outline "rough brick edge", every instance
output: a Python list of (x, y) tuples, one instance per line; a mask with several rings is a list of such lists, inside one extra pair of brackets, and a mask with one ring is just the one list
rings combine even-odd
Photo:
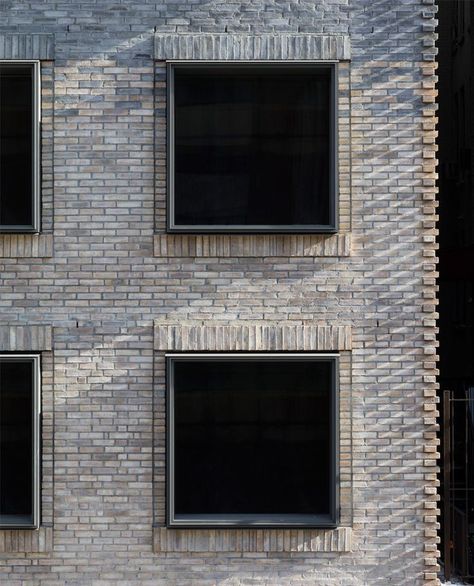
[(40, 147), (41, 169), (40, 202), (40, 235), (32, 235), (40, 238), (38, 244), (32, 238), (32, 249), (36, 252), (36, 246), (47, 257), (53, 256), (54, 192), (54, 94), (55, 90), (54, 71), (55, 62), (43, 60), (41, 64), (41, 126)]
[(310, 529), (306, 530), (288, 529), (235, 529), (225, 530), (221, 529), (185, 530), (153, 527), (153, 549), (155, 553), (168, 552), (240, 552), (259, 553), (282, 552), (335, 552), (343, 553), (352, 551), (352, 528), (347, 527), (325, 530)]
[(53, 547), (53, 528), (43, 526), (35, 530), (22, 530), (18, 529), (6, 530), (0, 530), (0, 553), (47, 553), (52, 551)]
[(422, 165), (423, 229), (423, 311), (425, 315), (423, 320), (424, 350), (423, 370), (424, 392), (424, 455), (424, 503), (424, 584), (439, 584), (438, 574), (440, 567), (438, 563), (439, 554), (438, 517), (440, 513), (437, 503), (440, 497), (437, 493), (439, 468), (437, 464), (439, 440), (438, 436), (439, 428), (437, 420), (439, 413), (436, 405), (438, 401), (437, 366), (438, 359), (437, 350), (438, 319), (437, 306), (437, 244), (436, 239), (438, 234), (437, 225), (437, 151), (436, 139), (437, 109), (436, 71), (437, 67), (436, 29), (437, 25), (435, 0), (422, 0), (422, 19), (423, 43), (421, 68), (422, 80), (421, 98), (423, 103), (423, 156)]
[(0, 234), (0, 258), (47, 258), (53, 256), (53, 246), (54, 242), (52, 234)]
[[(40, 495), (41, 499), (41, 523), (40, 527), (54, 527), (54, 501), (55, 497), (54, 490), (54, 413), (55, 409), (54, 382), (54, 358), (53, 351), (43, 351), (41, 355), (41, 471), (41, 476), (40, 481), (41, 491)], [(53, 340), (54, 338), (54, 328), (53, 330)]]
[(252, 323), (248, 325), (196, 324), (183, 323), (179, 324), (165, 324), (155, 321), (154, 328), (154, 351), (317, 351), (338, 351), (351, 350), (352, 345), (351, 326), (346, 325), (338, 326), (300, 325), (258, 324)]
[(349, 60), (351, 54), (350, 37), (346, 35), (308, 34), (300, 33), (292, 34), (288, 33), (284, 34), (259, 33), (251, 34), (243, 33), (239, 34), (181, 33), (157, 33), (155, 34), (154, 51), (154, 56), (156, 60), (279, 60)]
[(5, 352), (23, 351), (21, 352), (48, 351), (52, 350), (53, 345), (52, 338), (52, 327), (48, 325), (26, 326), (0, 325), (0, 351)]
[(221, 258), (240, 257), (346, 257), (351, 254), (351, 234), (321, 235), (206, 235), (155, 234), (154, 239), (154, 256), (159, 257), (217, 257)]
[(50, 34), (0, 34), (0, 59), (22, 59), (45, 60), (50, 60), (54, 59), (54, 35)]

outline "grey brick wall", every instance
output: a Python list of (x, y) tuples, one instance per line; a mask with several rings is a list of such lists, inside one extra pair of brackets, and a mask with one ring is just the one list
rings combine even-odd
[[(43, 355), (46, 394), (44, 405), (48, 436), (44, 498), (44, 546), (0, 531), (0, 584), (113, 585), (315, 584), (320, 586), (436, 584), (436, 355), (435, 20), (435, 0), (254, 0), (250, 2), (162, 0), (10, 0), (0, 3), (0, 34), (54, 34), (54, 61), (44, 61), (46, 118), (43, 130), (43, 240), (36, 244), (0, 236), (0, 325), (52, 325), (52, 348)], [(236, 325), (263, 322), (296, 326), (351, 326), (352, 346), (344, 377), (350, 393), (346, 430), (352, 447), (350, 493), (352, 513), (350, 539), (320, 546), (321, 535), (301, 537), (301, 548), (276, 535), (256, 546), (201, 548), (187, 533), (184, 545), (158, 546), (160, 527), (152, 527), (164, 499), (159, 489), (164, 480), (163, 367), (154, 350), (153, 320), (169, 324), (218, 322)], [(342, 64), (344, 90), (339, 98), (346, 119), (339, 136), (344, 157), (339, 171), (344, 185), (343, 234), (327, 244), (322, 240), (197, 243), (168, 239), (162, 232), (166, 162), (164, 113), (166, 80), (161, 62), (154, 62), (154, 36), (167, 33), (349, 35), (352, 61)]]

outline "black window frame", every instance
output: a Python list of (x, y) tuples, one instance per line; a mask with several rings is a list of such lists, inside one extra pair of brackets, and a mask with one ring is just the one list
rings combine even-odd
[(41, 69), (39, 60), (22, 60), (16, 59), (0, 60), (0, 67), (16, 66), (21, 65), (32, 65), (32, 84), (33, 98), (32, 102), (33, 112), (33, 129), (32, 138), (33, 142), (32, 171), (32, 191), (31, 195), (32, 205), (32, 216), (33, 220), (31, 224), (19, 225), (10, 225), (0, 224), (0, 233), (36, 233), (40, 232), (41, 226), (41, 215), (40, 211), (41, 203), (41, 191), (40, 187), (41, 163), (40, 155), (41, 151), (40, 143), (41, 139)]
[[(338, 212), (338, 138), (338, 91), (337, 87), (338, 71), (338, 63), (333, 61), (316, 62), (308, 61), (277, 62), (273, 61), (189, 61), (176, 61), (167, 61), (167, 214), (167, 233), (210, 234), (301, 234), (315, 233), (328, 234), (336, 233), (339, 229)], [(277, 69), (290, 68), (327, 69), (331, 71), (330, 88), (330, 166), (329, 204), (330, 222), (326, 225), (219, 225), (177, 225), (174, 220), (175, 214), (175, 166), (174, 162), (175, 152), (174, 129), (175, 112), (174, 103), (174, 72), (179, 67), (208, 69), (214, 66), (219, 67), (254, 69), (261, 67), (273, 67)]]
[(32, 479), (33, 485), (33, 523), (2, 523), (0, 520), (0, 529), (38, 529), (40, 524), (41, 508), (41, 492), (40, 487), (41, 465), (41, 359), (40, 354), (30, 353), (10, 353), (4, 352), (0, 354), (0, 362), (25, 361), (30, 361), (33, 365), (33, 451), (33, 475)]
[[(339, 355), (335, 353), (289, 353), (241, 352), (237, 353), (227, 352), (185, 352), (166, 354), (166, 512), (166, 526), (170, 528), (207, 528), (211, 529), (220, 528), (316, 528), (333, 529), (337, 527), (340, 521), (339, 482)], [(174, 504), (175, 485), (174, 466), (174, 385), (173, 366), (177, 361), (198, 361), (235, 360), (296, 361), (315, 360), (330, 361), (332, 370), (331, 409), (331, 467), (330, 494), (331, 502), (329, 515), (289, 515), (281, 514), (260, 516), (251, 514), (243, 515), (241, 519), (227, 515), (190, 515), (177, 520)], [(287, 516), (287, 521), (281, 519)]]

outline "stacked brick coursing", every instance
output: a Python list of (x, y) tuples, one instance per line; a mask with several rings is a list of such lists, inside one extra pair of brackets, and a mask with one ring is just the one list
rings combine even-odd
[[(362, 222), (354, 221), (354, 240), (360, 248), (354, 252), (370, 258), (365, 271), (356, 281), (356, 298), (361, 300), (361, 309), (367, 318), (363, 330), (354, 331), (354, 367), (354, 400), (365, 402), (362, 417), (355, 425), (355, 441), (368, 456), (361, 468), (355, 464), (355, 482), (364, 482), (368, 467), (373, 467), (369, 492), (380, 505), (370, 509), (359, 519), (370, 541), (374, 538), (389, 549), (392, 559), (408, 563), (407, 571), (423, 577), (426, 583), (437, 583), (437, 560), (436, 485), (437, 431), (436, 414), (436, 225), (435, 68), (435, 1), (424, 0), (418, 6), (408, 3), (363, 2), (354, 14), (355, 45), (361, 48), (360, 58), (354, 60), (352, 72), (352, 129), (354, 218), (362, 218)], [(369, 582), (394, 576), (387, 562), (369, 573)], [(424, 545), (406, 560), (409, 541), (414, 538)], [(400, 537), (393, 543), (393, 534)]]
[[(434, 2), (430, 0), (346, 0), (232, 3), (223, 1), (175, 2), (98, 0), (42, 2), (12, 0), (1, 5), (0, 33), (54, 33), (54, 62), (42, 61), (55, 80), (47, 89), (55, 107), (42, 146), (54, 164), (54, 190), (44, 211), (44, 230), (55, 237), (53, 254), (1, 254), (0, 323), (54, 326), (49, 381), (54, 392), (54, 405), (44, 405), (54, 440), (54, 476), (43, 507), (45, 523), (54, 526), (51, 551), (2, 553), (0, 583), (100, 584), (249, 584), (319, 584), (323, 585), (428, 584), (436, 582), (436, 415), (435, 210)], [(349, 431), (351, 466), (352, 552), (296, 550), (277, 545), (248, 551), (197, 551), (190, 546), (153, 552), (153, 521), (165, 503), (159, 488), (164, 479), (164, 427), (156, 415), (164, 412), (163, 366), (154, 349), (153, 323), (158, 318), (169, 324), (216, 321), (225, 324), (265, 322), (288, 325), (352, 326), (351, 366), (347, 381), (352, 403)], [(300, 243), (237, 243), (224, 254), (217, 244), (200, 254), (187, 242), (162, 250), (165, 209), (165, 71), (162, 63), (153, 61), (155, 33), (325, 34), (350, 37), (351, 61), (341, 63), (343, 125), (339, 137), (344, 163), (340, 168), (344, 199), (342, 228), (351, 245), (325, 255), (318, 241), (312, 250)]]

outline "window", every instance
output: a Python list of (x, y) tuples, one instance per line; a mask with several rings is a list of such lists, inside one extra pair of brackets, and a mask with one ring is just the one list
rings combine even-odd
[(336, 231), (335, 126), (335, 66), (286, 64), (229, 65), (171, 64), (168, 71), (169, 77), (169, 204), (168, 231), (197, 232), (332, 232)]
[(336, 381), (337, 357), (325, 355), (291, 354), (176, 354), (167, 356), (168, 391), (168, 526), (336, 526), (337, 519), (336, 469), (337, 447), (337, 385)]
[(39, 143), (39, 69), (37, 63), (13, 62), (0, 62), (0, 232), (34, 232), (39, 230)]
[(17, 527), (37, 527), (39, 512), (39, 390), (40, 370), (39, 357), (30, 355), (6, 355), (0, 355), (0, 526), (4, 528)]

